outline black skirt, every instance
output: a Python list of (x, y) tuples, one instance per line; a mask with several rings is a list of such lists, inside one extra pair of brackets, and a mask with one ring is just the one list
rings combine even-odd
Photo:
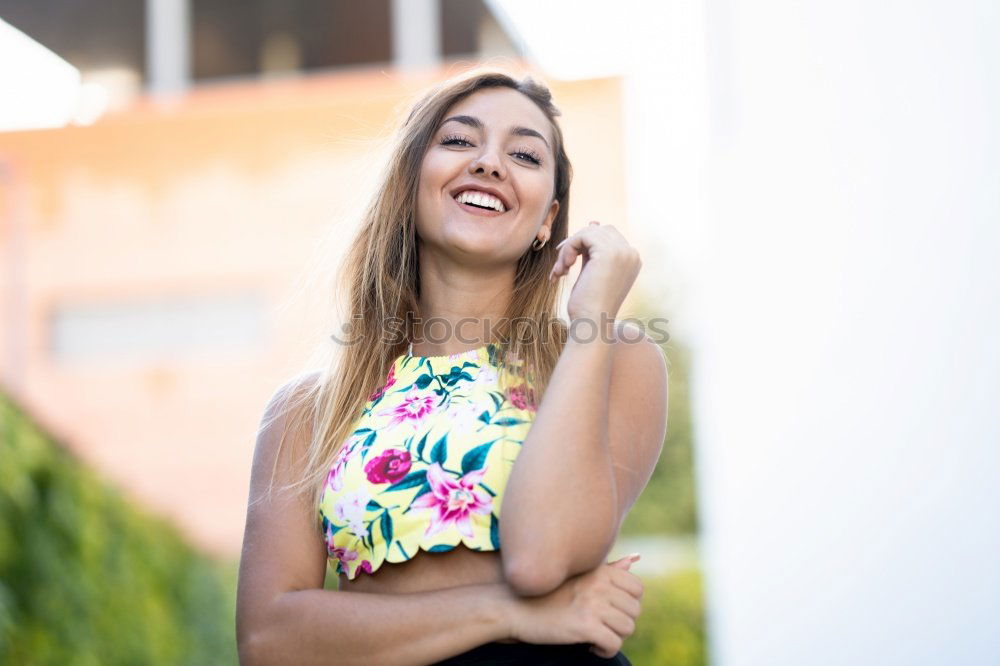
[(578, 665), (626, 666), (633, 666), (627, 657), (620, 651), (611, 658), (600, 657), (589, 650), (590, 644), (586, 643), (566, 644), (544, 644), (491, 642), (477, 647), (465, 652), (435, 663), (433, 666), (470, 666), (475, 665), (498, 666), (545, 666)]

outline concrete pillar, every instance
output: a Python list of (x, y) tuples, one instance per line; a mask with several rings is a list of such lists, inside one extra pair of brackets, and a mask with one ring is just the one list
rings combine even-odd
[(149, 92), (158, 98), (182, 92), (189, 86), (191, 77), (191, 50), (190, 9), (189, 0), (146, 0), (146, 67)]
[(440, 0), (393, 0), (391, 4), (391, 24), (393, 51), (393, 60), (396, 67), (405, 70), (435, 66), (441, 59)]

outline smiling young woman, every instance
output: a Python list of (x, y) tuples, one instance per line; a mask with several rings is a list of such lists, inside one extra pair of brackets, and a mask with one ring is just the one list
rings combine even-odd
[[(614, 318), (640, 270), (639, 256), (614, 227), (595, 222), (567, 237), (571, 169), (549, 90), (535, 80), (496, 72), (471, 72), (426, 92), (403, 121), (381, 186), (368, 209), (342, 268), (353, 338), (320, 370), (296, 377), (277, 390), (265, 410), (257, 436), (237, 603), (237, 633), (241, 663), (328, 663), (333, 654), (339, 664), (629, 664), (620, 644), (634, 631), (644, 587), (628, 569), (634, 558), (605, 562), (622, 521), (650, 477), (666, 430), (666, 366), (659, 348), (645, 336), (615, 324)], [(584, 265), (568, 300), (569, 328), (555, 316), (561, 280), (579, 256)], [(584, 322), (603, 334), (590, 341), (570, 333)], [(328, 563), (338, 576), (338, 590), (323, 589)], [(442, 340), (425, 337), (434, 320), (450, 333)]]

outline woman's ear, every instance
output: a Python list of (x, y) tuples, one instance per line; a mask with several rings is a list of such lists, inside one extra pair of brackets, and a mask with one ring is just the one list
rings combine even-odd
[(551, 237), (551, 226), (558, 212), (560, 204), (558, 200), (554, 199), (551, 204), (549, 212), (542, 226), (549, 230), (549, 237)]

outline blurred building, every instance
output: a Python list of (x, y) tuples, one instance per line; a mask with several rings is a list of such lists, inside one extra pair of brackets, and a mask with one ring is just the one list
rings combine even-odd
[(42, 0), (31, 3), (1, 0), (0, 18), (25, 32), (79, 69), (85, 81), (98, 82), (110, 89), (118, 106), (139, 92), (175, 90), (203, 83), (242, 80), (371, 65), (396, 66), (430, 65), (442, 58), (523, 55), (482, 0), (297, 0), (242, 2), (227, 0)]
[[(526, 71), (517, 38), (484, 3), (472, 1), (322, 1), (234, 3), (217, 0), (118, 2), (107, 0), (23, 3), (1, 0), (0, 18), (77, 67), (83, 80), (109, 89), (108, 106), (94, 123), (0, 133), (0, 388), (13, 395), (74, 449), (138, 500), (173, 518), (190, 536), (218, 553), (235, 555), (241, 540), (254, 432), (267, 399), (330, 334), (328, 281), (313, 276), (333, 269), (376, 177), (388, 128), (419, 90), (484, 59), (509, 69)], [(574, 228), (591, 219), (626, 219), (620, 80), (607, 77), (569, 81), (550, 80), (575, 171), (571, 217)]]

